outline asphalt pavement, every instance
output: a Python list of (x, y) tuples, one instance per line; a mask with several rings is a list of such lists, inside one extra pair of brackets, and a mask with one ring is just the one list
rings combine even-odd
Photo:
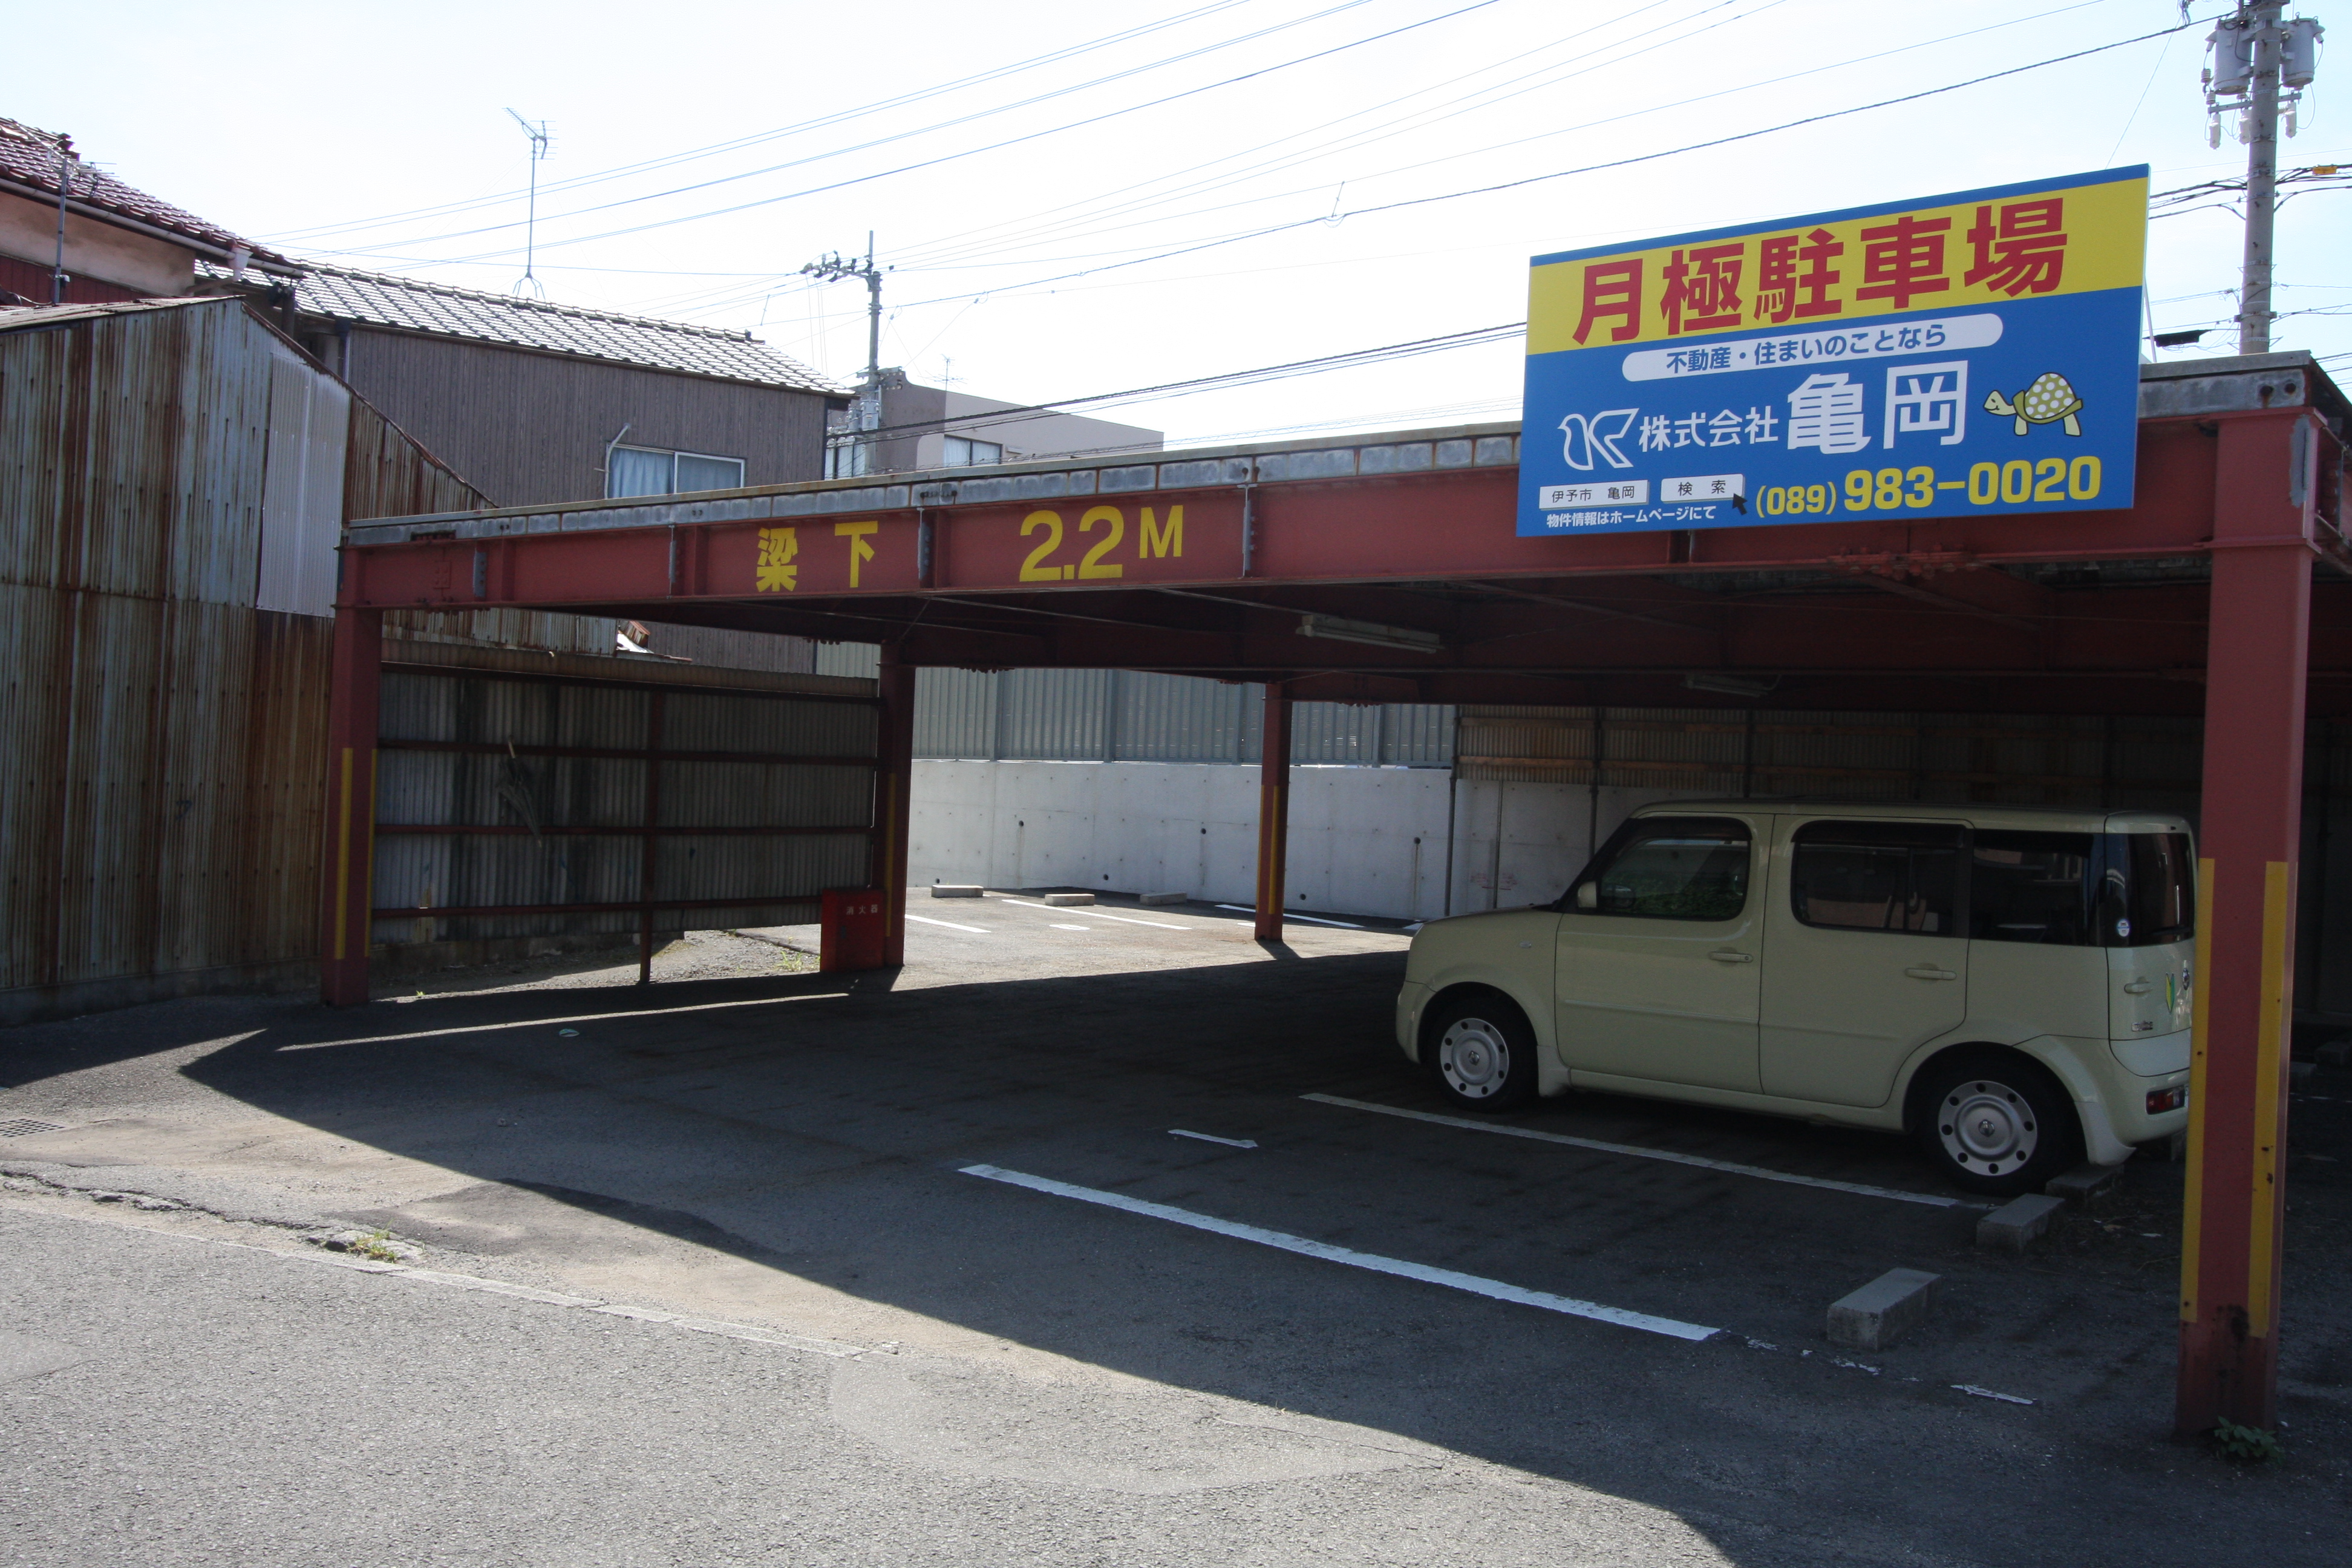
[[(1508, 1125), (1461, 1124), (1386, 1038), (1404, 935), (1339, 914), (1263, 948), (1240, 910), (922, 900), (904, 972), (849, 978), (794, 972), (796, 931), (698, 936), (663, 953), (651, 988), (602, 961), (446, 974), (342, 1013), (297, 999), (197, 999), (0, 1034), (0, 1563), (2169, 1563), (2338, 1562), (2352, 1513), (2352, 1194), (2330, 1155), (2352, 1131), (2352, 1073), (2325, 1068), (2299, 1087), (2287, 1306), (2287, 1464), (2249, 1470), (2167, 1439), (2179, 1168), (2136, 1162), (2119, 1200), (2022, 1259), (1975, 1248), (1975, 1218), (1892, 1138), (1594, 1096), (1546, 1102)], [(1860, 1358), (1822, 1337), (1829, 1300), (1898, 1265), (1944, 1276), (1937, 1314), (1911, 1342)]]

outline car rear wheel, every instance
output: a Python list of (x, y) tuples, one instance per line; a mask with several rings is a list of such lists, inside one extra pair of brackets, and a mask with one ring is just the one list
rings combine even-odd
[(2022, 1057), (2003, 1054), (1968, 1057), (1931, 1068), (1932, 1078), (1921, 1100), (1916, 1132), (1923, 1150), (1948, 1180), (1969, 1190), (2003, 1197), (2035, 1191), (2078, 1161), (2082, 1137), (2071, 1101), (2046, 1069)]
[(1492, 1113), (1517, 1108), (1535, 1097), (1537, 1074), (1534, 1034), (1517, 1007), (1498, 994), (1472, 994), (1436, 1008), (1424, 1029), (1424, 1056), (1447, 1098), (1461, 1108)]

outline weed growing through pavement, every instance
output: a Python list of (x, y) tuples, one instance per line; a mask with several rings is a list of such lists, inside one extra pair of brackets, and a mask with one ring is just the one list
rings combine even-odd
[(381, 1228), (345, 1242), (344, 1248), (349, 1253), (382, 1262), (394, 1263), (401, 1260), (401, 1253), (390, 1244), (389, 1229)]
[(2238, 1425), (2225, 1419), (2218, 1422), (2211, 1433), (2215, 1446), (2224, 1458), (2239, 1463), (2267, 1464), (2277, 1462), (2284, 1458), (2284, 1450), (2276, 1436), (2268, 1430)]

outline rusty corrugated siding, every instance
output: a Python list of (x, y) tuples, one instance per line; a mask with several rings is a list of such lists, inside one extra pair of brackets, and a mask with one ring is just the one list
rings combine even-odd
[[(866, 882), (878, 717), (871, 704), (823, 699), (871, 696), (872, 682), (782, 673), (747, 678), (767, 689), (716, 688), (717, 671), (647, 661), (602, 668), (646, 685), (591, 684), (583, 658), (563, 659), (556, 679), (522, 679), (511, 657), (406, 642), (390, 652), (380, 708), (379, 825), (499, 827), (504, 833), (379, 833), (373, 902), (382, 910), (637, 902), (644, 895), (644, 843), (646, 818), (648, 767), (658, 769), (654, 825), (670, 830), (657, 838), (652, 894), (687, 903), (741, 898), (740, 905), (661, 912), (660, 930), (704, 929), (813, 921), (818, 893)], [(640, 915), (618, 910), (460, 916), (405, 915), (376, 921), (372, 940), (386, 944), (635, 931)], [(652, 747), (658, 723), (658, 752), (703, 753), (694, 759), (530, 755), (529, 747), (643, 751)], [(419, 750), (402, 742), (518, 748), (515, 752)], [(775, 837), (695, 829), (820, 829)], [(814, 758), (810, 762), (770, 762), (761, 754)]]
[(0, 870), (5, 870), (7, 941), (0, 946), (0, 1017), (38, 1015), (42, 993), (142, 976), (239, 981), (313, 957), (324, 794), (322, 742), (331, 622), (215, 604), (10, 585), (0, 587), (0, 637), (10, 671), (0, 696), (0, 734), (10, 743), (11, 765), (0, 777)]
[(250, 605), (257, 570), (261, 479), (266, 455), (272, 336), (236, 301), (223, 299), (0, 332), (0, 577), (17, 584)]
[(2188, 810), (2199, 791), (2200, 740), (2195, 721), (2163, 719), (1704, 709), (1558, 708), (1470, 705), (1460, 710), (1455, 762), (1458, 777), (1470, 782), (1590, 784), (1740, 795)]

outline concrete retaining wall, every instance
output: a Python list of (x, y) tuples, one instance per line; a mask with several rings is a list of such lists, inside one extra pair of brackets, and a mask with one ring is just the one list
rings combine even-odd
[[(1252, 902), (1259, 770), (1251, 765), (1120, 763), (917, 761), (910, 838), (911, 881), (979, 882), (992, 887), (1077, 887), (1125, 892), (1177, 891), (1215, 902)], [(1444, 770), (1354, 766), (1293, 766), (1287, 886), (1291, 909), (1412, 919), (1555, 900), (1589, 857), (1594, 830), (1603, 837), (1636, 806), (1678, 792), (1577, 785), (1453, 782)]]

